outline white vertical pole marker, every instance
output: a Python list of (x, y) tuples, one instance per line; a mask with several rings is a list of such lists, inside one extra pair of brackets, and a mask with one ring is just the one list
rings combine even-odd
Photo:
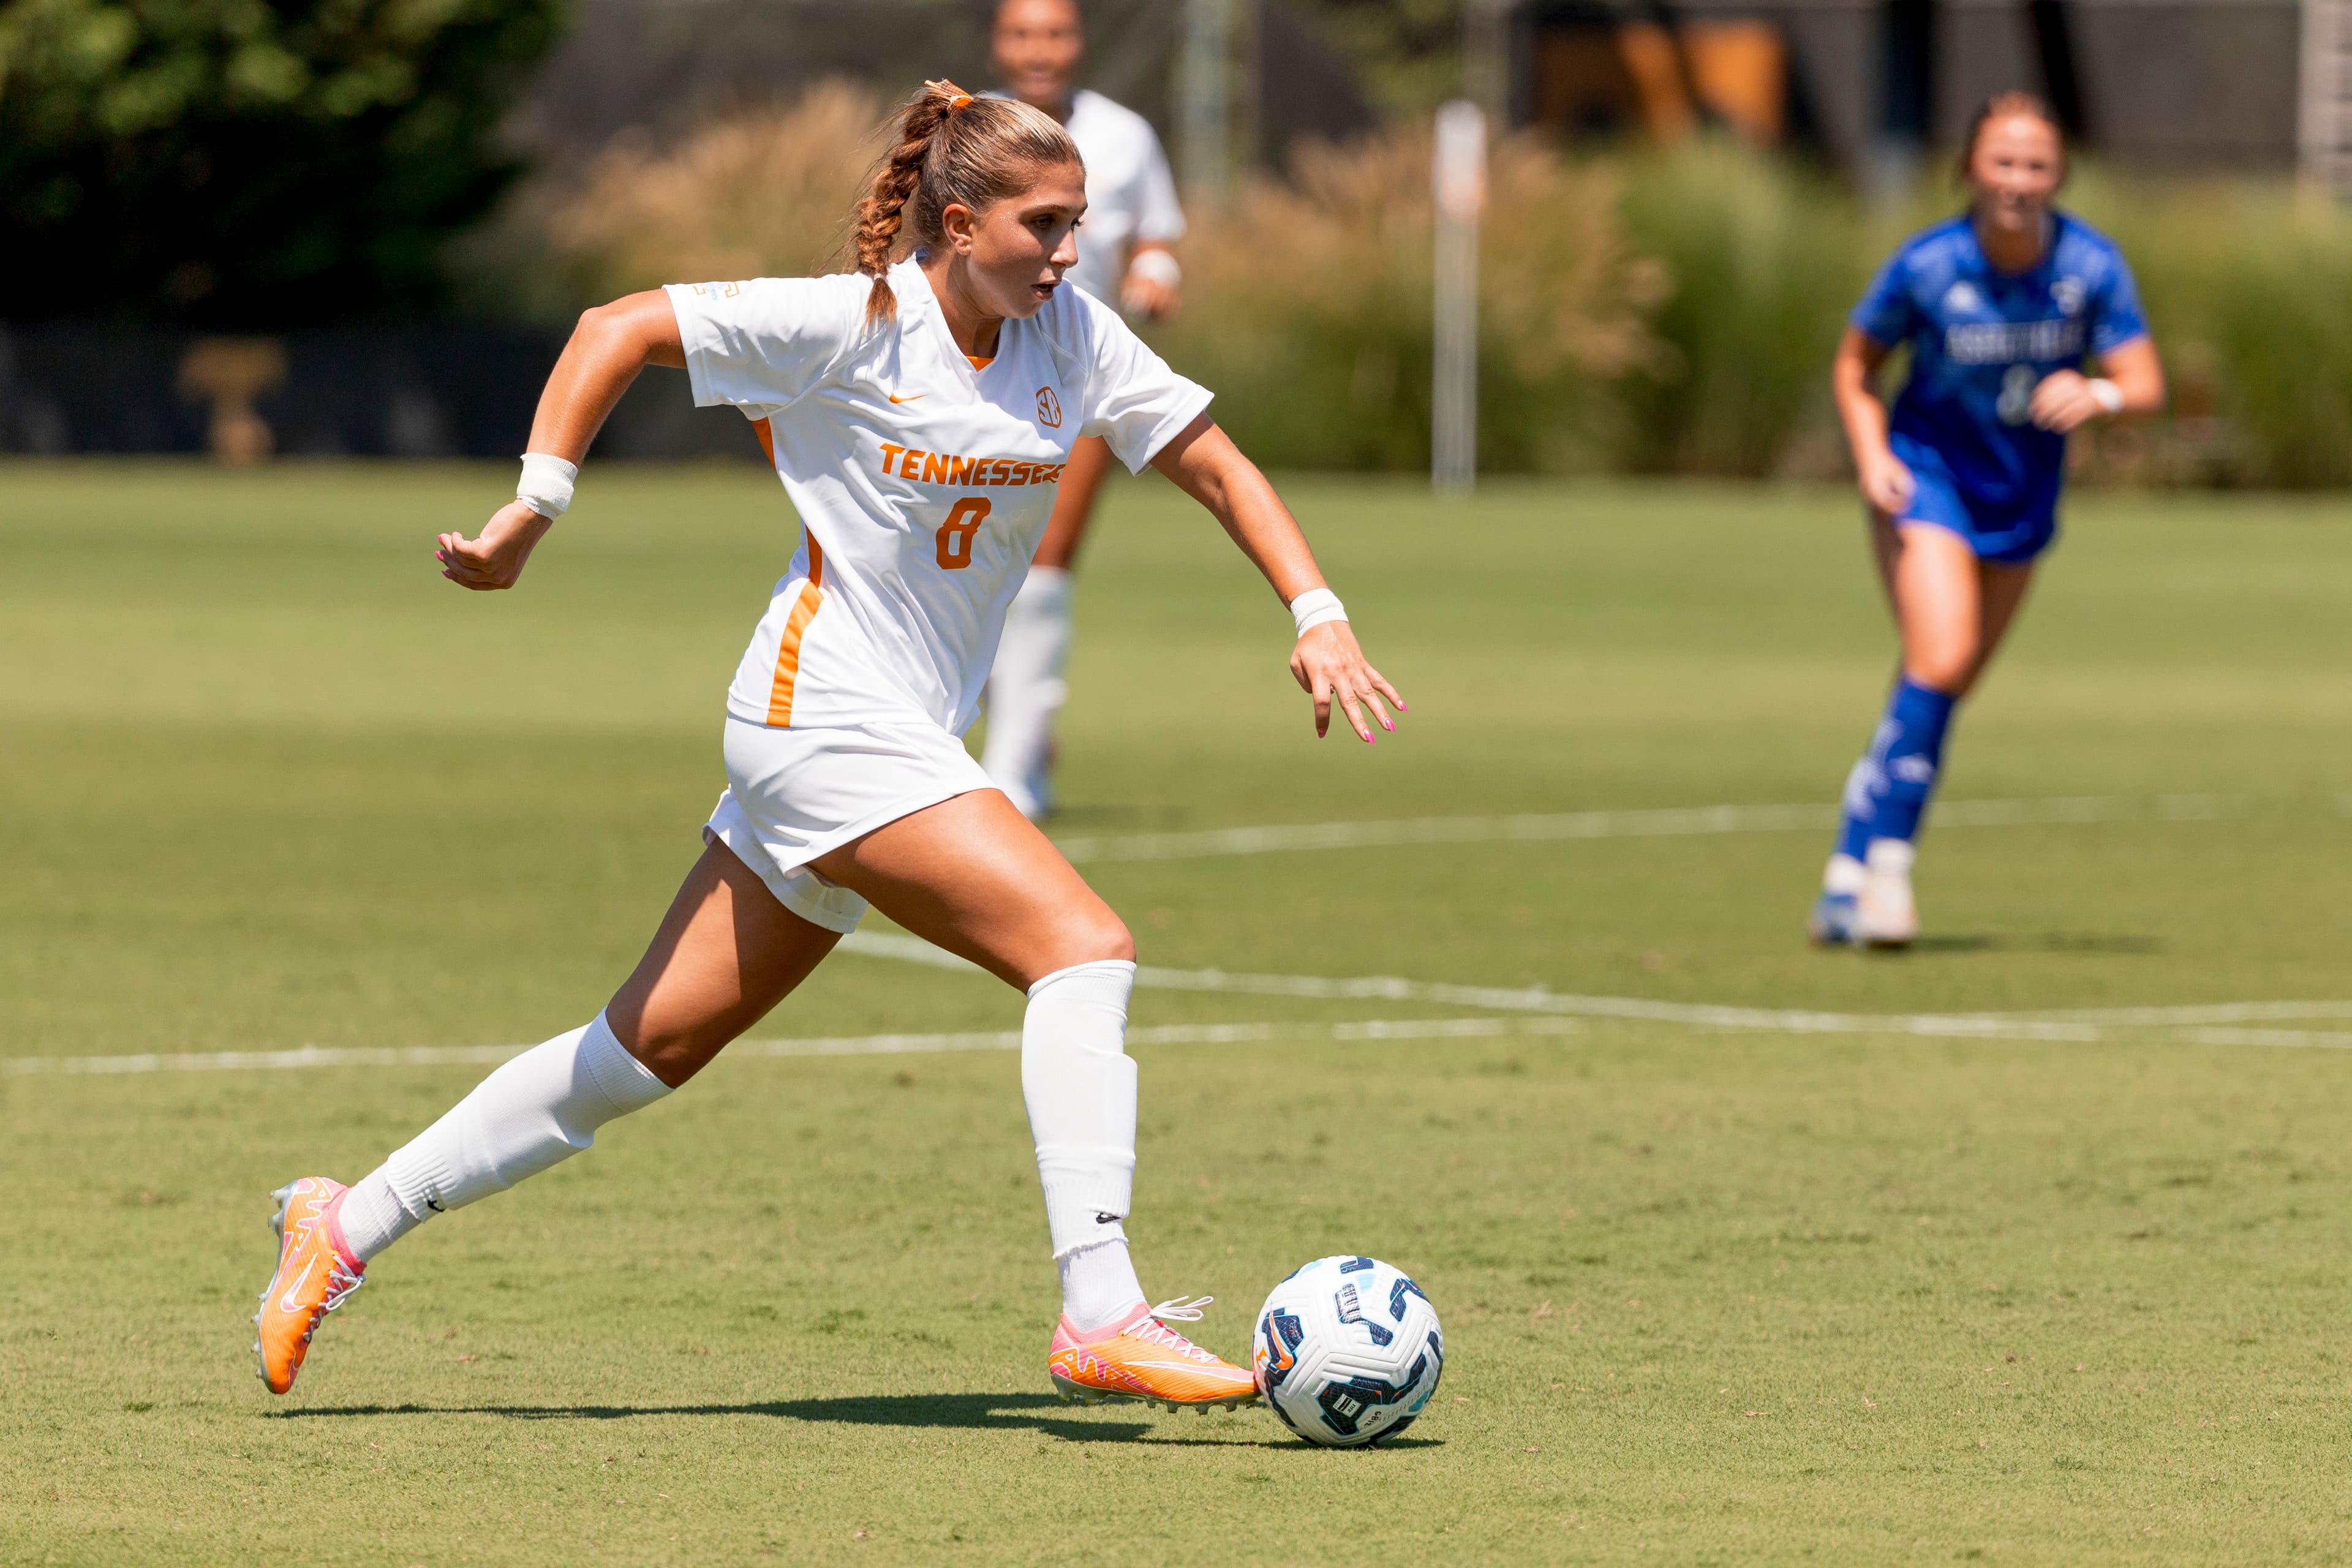
[(2300, 169), (2307, 182), (2352, 196), (2352, 0), (2302, 0), (2298, 125)]
[(1441, 492), (1464, 493), (1473, 489), (1476, 472), (1478, 315), (1477, 303), (1479, 226), (1486, 201), (1486, 115), (1476, 104), (1458, 100), (1444, 104), (1437, 112), (1433, 172), (1435, 212), (1432, 485)]
[(1227, 194), (1231, 176), (1230, 130), (1234, 0), (1184, 0), (1177, 68), (1178, 115), (1182, 176), (1187, 184), (1219, 199)]

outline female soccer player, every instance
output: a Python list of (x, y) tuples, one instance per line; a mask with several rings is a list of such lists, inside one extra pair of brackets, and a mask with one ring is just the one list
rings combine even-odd
[[(508, 1187), (591, 1145), (597, 1127), (673, 1091), (793, 990), (872, 906), (1026, 993), (1022, 1075), (1065, 1303), (1047, 1365), (1064, 1396), (1232, 1406), (1253, 1396), (1251, 1374), (1192, 1344), (1168, 1323), (1198, 1318), (1200, 1302), (1146, 1306), (1125, 1242), (1136, 1135), (1136, 1068), (1122, 1047), (1135, 949), (1125, 926), (962, 750), (1003, 618), (1045, 528), (1075, 439), (1098, 435), (1134, 469), (1150, 462), (1213, 512), (1292, 608), (1292, 673), (1313, 696), (1318, 735), (1335, 710), (1367, 742), (1403, 701), (1365, 660), (1299, 530), (1265, 479), (1203, 413), (1211, 395), (1172, 373), (1108, 308), (1062, 285), (1085, 205), (1085, 169), (1063, 128), (1036, 110), (932, 83), (914, 99), (857, 214), (856, 275), (683, 286), (631, 296), (585, 314), (542, 394), (518, 495), (475, 537), (440, 535), (443, 574), (472, 591), (509, 589), (569, 499), (577, 465), (614, 404), (647, 363), (687, 368), (698, 405), (733, 404), (752, 420), (803, 521), (803, 538), (733, 679), (722, 745), (728, 784), (703, 832), (706, 846), (636, 969), (595, 1018), (517, 1057), (355, 1186), (308, 1176), (279, 1191), (280, 1259), (257, 1312), (259, 1372), (273, 1392), (290, 1387), (318, 1323), (361, 1282), (369, 1261), (418, 1223)], [(892, 264), (903, 225), (922, 248)]]
[[(1846, 784), (1841, 832), (1809, 924), (1814, 941), (1901, 947), (1918, 928), (1910, 879), (1916, 835), (1938, 773), (1949, 716), (1989, 664), (2022, 601), (2039, 555), (2053, 542), (2067, 434), (2091, 418), (2159, 408), (2166, 391), (2128, 267), (2111, 242), (2051, 204), (2066, 173), (2060, 131), (2045, 105), (2027, 93), (2002, 93), (1976, 116), (1959, 165), (1972, 195), (1969, 211), (1908, 240), (1884, 267), (1853, 315), (1833, 359), (1833, 384), (1902, 647), (1899, 676), (1883, 718)], [(1871, 382), (1891, 350), (1907, 342), (1912, 352), (1908, 379), (1889, 417)], [(2081, 374), (2086, 354), (2098, 360), (2098, 379)]]
[[(1148, 121), (1097, 93), (1071, 87), (1085, 45), (1076, 0), (1000, 0), (992, 31), (993, 66), (1013, 96), (1061, 121), (1087, 163), (1087, 217), (1067, 282), (1145, 321), (1164, 318), (1178, 309), (1181, 271), (1171, 247), (1186, 228), (1165, 155)], [(1029, 576), (1012, 605), (986, 690), (987, 724), (982, 763), (992, 782), (1032, 820), (1042, 819), (1052, 807), (1053, 720), (1067, 691), (1062, 677), (1071, 635), (1071, 573), (1112, 457), (1107, 443), (1089, 436), (1076, 442)]]

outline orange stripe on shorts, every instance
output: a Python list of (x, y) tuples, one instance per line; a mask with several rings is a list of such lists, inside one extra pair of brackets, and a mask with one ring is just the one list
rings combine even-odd
[(804, 582), (789, 615), (781, 637), (767, 721), (772, 726), (788, 727), (791, 722), (795, 685), (804, 634), (822, 600), (823, 593), (814, 580)]
[(772, 467), (776, 463), (772, 426), (768, 418), (764, 417), (751, 422), (751, 427)]

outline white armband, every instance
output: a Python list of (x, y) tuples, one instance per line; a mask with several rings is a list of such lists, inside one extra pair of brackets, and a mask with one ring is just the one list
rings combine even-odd
[(1137, 252), (1131, 259), (1129, 269), (1130, 275), (1172, 289), (1181, 284), (1183, 274), (1181, 266), (1171, 253), (1162, 249), (1144, 249)]
[(522, 471), (515, 497), (551, 521), (562, 517), (572, 502), (578, 469), (572, 462), (543, 453), (525, 453), (522, 458)]
[(1329, 588), (1317, 588), (1301, 594), (1289, 604), (1294, 616), (1297, 637), (1303, 637), (1310, 628), (1334, 621), (1345, 622), (1348, 618), (1341, 602)]
[(2120, 388), (2111, 380), (2101, 378), (2088, 380), (2088, 391), (2105, 414), (2112, 416), (2121, 412), (2125, 405), (2125, 397)]

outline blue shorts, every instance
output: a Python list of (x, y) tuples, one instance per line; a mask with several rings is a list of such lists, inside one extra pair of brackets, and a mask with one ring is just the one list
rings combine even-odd
[(1911, 469), (1916, 482), (1913, 499), (1896, 521), (1897, 526), (1930, 525), (1958, 534), (1979, 559), (2004, 564), (2021, 564), (2032, 562), (2053, 543), (2058, 532), (2054, 504), (2017, 509), (1990, 507), (1968, 500), (1939, 461), (1919, 460), (1916, 452), (1897, 447), (1897, 453)]

